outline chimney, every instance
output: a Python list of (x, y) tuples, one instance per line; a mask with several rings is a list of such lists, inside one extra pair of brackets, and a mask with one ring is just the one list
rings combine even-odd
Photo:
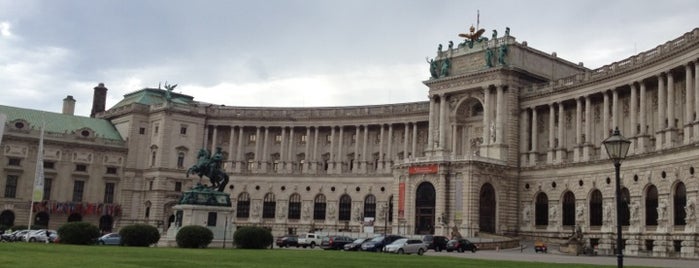
[(104, 85), (104, 83), (99, 83), (97, 87), (94, 88), (93, 101), (92, 108), (90, 116), (92, 118), (94, 118), (96, 114), (105, 111), (105, 107), (107, 91), (108, 90)]
[(70, 95), (69, 95), (64, 99), (63, 100), (63, 106), (62, 113), (65, 115), (74, 115), (75, 106), (76, 100)]

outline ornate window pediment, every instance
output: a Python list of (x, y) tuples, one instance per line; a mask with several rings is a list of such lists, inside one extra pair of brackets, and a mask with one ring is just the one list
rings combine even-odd
[(89, 128), (86, 127), (75, 130), (73, 133), (79, 137), (82, 138), (94, 138), (95, 136), (95, 131)]

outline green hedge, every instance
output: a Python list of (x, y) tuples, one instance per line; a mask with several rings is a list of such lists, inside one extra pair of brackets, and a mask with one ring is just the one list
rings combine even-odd
[(185, 226), (180, 229), (179, 230), (176, 236), (176, 240), (178, 247), (183, 248), (206, 248), (210, 243), (213, 239), (213, 232), (209, 229), (205, 227), (201, 226), (193, 225)]
[(147, 247), (158, 242), (160, 238), (159, 232), (157, 228), (153, 226), (145, 224), (133, 224), (135, 225), (124, 226), (119, 232), (121, 239), (121, 243), (125, 246), (134, 246)]
[(100, 231), (98, 227), (92, 224), (85, 222), (70, 222), (61, 226), (57, 231), (60, 238), (61, 243), (66, 244), (87, 245), (94, 244), (100, 235)]
[(240, 227), (234, 234), (234, 245), (239, 248), (250, 249), (262, 249), (270, 247), (273, 241), (273, 237), (270, 231), (267, 229), (259, 227)]

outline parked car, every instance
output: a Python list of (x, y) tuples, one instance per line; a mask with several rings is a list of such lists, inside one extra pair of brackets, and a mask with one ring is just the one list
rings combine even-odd
[(470, 251), (475, 253), (478, 249), (478, 247), (474, 244), (469, 241), (469, 240), (461, 238), (462, 239), (456, 239), (448, 241), (446, 249), (449, 252), (455, 251), (459, 252)]
[(352, 243), (345, 244), (344, 249), (346, 251), (357, 251), (361, 250), (361, 244), (369, 240), (365, 238), (358, 238), (351, 242)]
[(362, 244), (361, 247), (362, 251), (381, 252), (382, 252), (385, 245), (389, 244), (398, 239), (404, 238), (402, 236), (394, 235), (388, 235), (386, 236), (378, 236), (374, 238), (369, 241)]
[(19, 241), (24, 241), (24, 238), (26, 238), (27, 233), (31, 232), (33, 230), (18, 230), (20, 231), (15, 231), (12, 235), (10, 239), (14, 242)]
[(104, 235), (99, 238), (98, 239), (97, 243), (101, 245), (121, 245), (121, 238), (119, 234), (117, 233), (110, 233)]
[(443, 236), (425, 235), (422, 241), (426, 244), (427, 248), (427, 249), (431, 249), (437, 252), (439, 252), (444, 249), (446, 249), (446, 245), (449, 240), (449, 239)]
[(298, 241), (298, 237), (294, 235), (285, 235), (287, 236), (282, 236), (277, 238), (276, 243), (277, 246), (280, 247), (291, 247), (289, 246), (299, 247)]
[(323, 237), (320, 247), (326, 250), (332, 249), (337, 250), (344, 249), (345, 245), (353, 242), (353, 239), (349, 237), (345, 236), (325, 236), (327, 237)]
[(390, 253), (405, 254), (409, 254), (416, 253), (422, 256), (427, 249), (426, 244), (422, 240), (414, 239), (401, 238), (384, 247), (384, 251)]
[(547, 253), (547, 247), (545, 243), (541, 241), (536, 241), (534, 245), (535, 253), (541, 252), (543, 253)]
[(34, 230), (29, 232), (28, 235), (24, 235), (22, 238), (22, 241), (37, 242), (53, 242), (57, 236), (57, 232), (54, 230), (42, 229), (38, 229), (40, 230)]
[(314, 233), (306, 233), (299, 236), (298, 241), (298, 245), (304, 248), (308, 247), (315, 248), (315, 246), (319, 246), (321, 244), (322, 240), (322, 236), (319, 235)]

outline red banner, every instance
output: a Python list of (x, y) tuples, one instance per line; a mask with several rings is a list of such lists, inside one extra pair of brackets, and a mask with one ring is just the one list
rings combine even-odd
[(434, 174), (438, 172), (438, 165), (434, 164), (433, 165), (421, 166), (413, 166), (409, 167), (409, 174)]
[(399, 192), (398, 203), (399, 209), (398, 214), (398, 218), (402, 219), (403, 217), (404, 219), (405, 200), (405, 182), (400, 182), (399, 187)]

